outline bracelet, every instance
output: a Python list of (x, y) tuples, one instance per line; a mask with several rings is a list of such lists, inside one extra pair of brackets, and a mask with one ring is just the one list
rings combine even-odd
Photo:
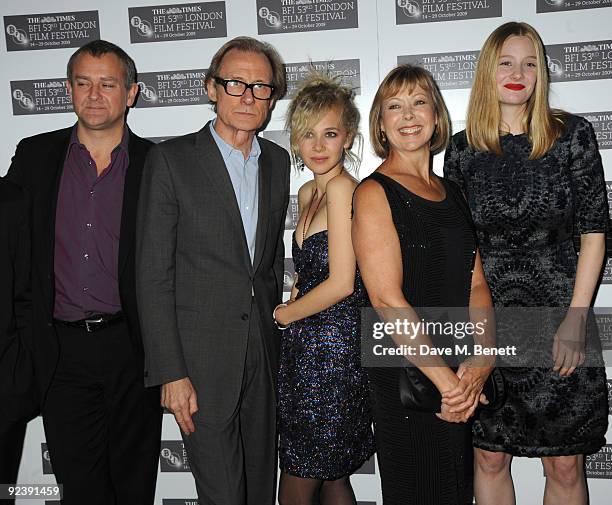
[(287, 307), (287, 303), (282, 303), (277, 305), (273, 311), (273, 314), (272, 314), (274, 322), (276, 326), (279, 330), (284, 330), (288, 329), (289, 326), (281, 326), (276, 319), (276, 310), (280, 307)]

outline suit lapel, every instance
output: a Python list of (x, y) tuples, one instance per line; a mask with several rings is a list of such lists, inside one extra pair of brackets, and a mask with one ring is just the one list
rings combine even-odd
[(196, 142), (197, 159), (203, 172), (222, 201), (233, 225), (239, 228), (242, 239), (243, 255), (248, 267), (249, 271), (253, 270), (251, 263), (246, 237), (244, 231), (244, 227), (234, 189), (229, 174), (222, 156), (214, 139), (210, 131), (211, 121), (202, 128), (198, 134)]
[(122, 211), (118, 258), (118, 278), (120, 278), (127, 262), (127, 259), (134, 243), (135, 227), (135, 217), (137, 210), (138, 195), (140, 183), (146, 151), (143, 146), (129, 130), (129, 164), (125, 176), (123, 195)]
[(253, 270), (256, 271), (262, 259), (266, 243), (266, 240), (269, 223), (271, 194), (272, 174), (271, 162), (267, 154), (267, 147), (260, 141), (261, 153), (259, 159), (259, 167), (258, 188), (259, 192), (258, 199), (258, 217), (256, 235), (256, 240), (255, 255), (253, 265)]
[(53, 311), (55, 294), (54, 275), (55, 227), (58, 196), (59, 188), (72, 128), (67, 128), (52, 146), (47, 154), (48, 158), (42, 161), (44, 166), (40, 173), (45, 180), (41, 185), (41, 202), (36, 207), (41, 225), (41, 246), (38, 250), (39, 254), (36, 264), (42, 269), (41, 277), (44, 281), (44, 287), (49, 309), (52, 315)]

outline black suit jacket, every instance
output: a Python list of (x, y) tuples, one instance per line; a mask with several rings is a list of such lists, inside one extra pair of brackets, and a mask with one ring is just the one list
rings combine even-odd
[(0, 280), (0, 357), (0, 404), (9, 408), (3, 409), (2, 420), (17, 420), (29, 418), (36, 414), (36, 395), (34, 391), (33, 374), (31, 359), (30, 324), (31, 317), (30, 278), (30, 254), (27, 199), (25, 193), (16, 185), (5, 179), (0, 179)]
[[(55, 291), (54, 278), (54, 261), (55, 219), (59, 184), (72, 131), (71, 127), (30, 137), (20, 141), (6, 177), (23, 187), (30, 196), (30, 214), (32, 238), (32, 303), (33, 357), (35, 366), (37, 387), (43, 401), (56, 367), (59, 354), (58, 344), (53, 322), (53, 315)], [(153, 143), (135, 135), (129, 131), (129, 164), (125, 177), (119, 248), (119, 287), (122, 309), (126, 315), (132, 343), (137, 353), (143, 354), (137, 310), (135, 291), (134, 243), (136, 214), (140, 183), (145, 157)]]

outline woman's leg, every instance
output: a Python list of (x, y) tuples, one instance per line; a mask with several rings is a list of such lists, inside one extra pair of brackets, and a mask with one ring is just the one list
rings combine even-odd
[(291, 475), (281, 471), (278, 500), (280, 505), (318, 505), (318, 497), (323, 481), (316, 479), (303, 478)]
[(356, 505), (356, 499), (351, 485), (349, 476), (345, 476), (338, 479), (330, 481), (324, 481), (321, 488), (320, 495), (320, 505)]
[(510, 464), (512, 460), (512, 456), (502, 452), (493, 452), (475, 448), (474, 451), (474, 492), (477, 505), (515, 505), (515, 494), (510, 469)]
[(544, 505), (551, 505), (561, 503), (568, 505), (587, 505), (587, 495), (586, 482), (584, 472), (584, 455), (574, 455), (572, 456), (567, 456), (545, 457), (541, 458), (544, 468), (546, 476), (546, 481), (544, 497)]

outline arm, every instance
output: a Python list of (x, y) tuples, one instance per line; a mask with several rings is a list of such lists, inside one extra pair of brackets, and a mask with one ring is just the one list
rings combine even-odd
[(196, 394), (188, 376), (178, 329), (175, 308), (175, 258), (179, 209), (179, 203), (176, 197), (168, 163), (161, 150), (152, 147), (146, 160), (142, 178), (137, 221), (136, 250), (136, 289), (148, 377), (147, 386), (162, 384), (161, 404), (172, 412), (184, 433), (189, 434), (195, 430), (191, 417), (198, 409)]
[(25, 193), (23, 199), (19, 202), (17, 231), (15, 244), (16, 246), (14, 260), (14, 310), (17, 327), (21, 340), (30, 348), (31, 342), (32, 307), (31, 292), (31, 278), (30, 233), (28, 218), (29, 210), (28, 200)]
[(295, 301), (298, 295), (299, 291), (300, 290), (297, 288), (298, 278), (297, 272), (294, 277), (294, 281), (291, 290), (289, 299), (287, 303), (291, 303)]
[(5, 176), (7, 179), (23, 188), (26, 183), (22, 160), (23, 155), (22, 154), (24, 148), (23, 145), (23, 140), (17, 145), (15, 153), (11, 160), (11, 164)]
[[(471, 416), (480, 403), (488, 403), (482, 392), (483, 387), (486, 380), (493, 369), (495, 361), (494, 356), (480, 356), (476, 358), (469, 358), (461, 364), (457, 372), (461, 385), (464, 385), (464, 389), (461, 393), (458, 388), (443, 395), (443, 401), (452, 407), (451, 412), (461, 411), (468, 408)], [(477, 251), (472, 275), (469, 305), (471, 322), (485, 322), (485, 330), (483, 334), (474, 333), (474, 343), (487, 347), (495, 347), (495, 330), (493, 306), (491, 295), (485, 276), (479, 251)]]
[(570, 307), (555, 336), (553, 347), (554, 370), (563, 376), (569, 376), (584, 359), (584, 342), (586, 317), (594, 295), (605, 256), (605, 235), (608, 219), (608, 210), (603, 168), (594, 131), (589, 122), (580, 117), (572, 134), (570, 149), (572, 156), (570, 171), (574, 194), (574, 223), (576, 231), (580, 234), (581, 245)]
[(22, 140), (17, 146), (8, 171), (5, 177), (22, 188), (23, 195), (17, 214), (19, 223), (17, 227), (15, 259), (14, 268), (15, 277), (14, 294), (14, 308), (17, 326), (19, 332), (25, 342), (29, 345), (31, 344), (32, 305), (31, 296), (31, 257), (29, 217), (29, 210), (30, 204), (28, 187), (26, 188), (26, 176), (22, 162), (24, 147)]
[[(358, 265), (371, 302), (383, 320), (392, 322), (399, 317), (415, 323), (419, 321), (419, 317), (406, 300), (402, 291), (403, 275), (403, 267), (399, 240), (384, 191), (375, 181), (366, 181), (357, 188), (354, 198), (354, 212), (352, 230), (352, 239)], [(455, 389), (460, 380), (439, 356), (411, 356), (409, 360), (429, 378), (441, 393)], [(396, 334), (391, 336), (397, 345), (432, 345), (430, 340), (424, 333), (411, 340), (409, 336)], [(458, 422), (467, 420), (468, 416), (463, 413), (447, 413), (443, 403), (442, 419)]]
[(351, 240), (351, 202), (353, 191), (356, 185), (353, 181), (345, 177), (336, 177), (329, 182), (326, 189), (327, 199), (327, 210), (329, 269), (329, 277), (298, 300), (285, 307), (279, 307), (276, 312), (276, 319), (283, 326), (317, 313), (337, 303), (351, 294), (354, 289), (356, 262)]
[[(282, 301), (284, 278), (284, 258), (285, 254), (284, 241), (284, 225), (281, 225), (278, 235), (275, 254), (274, 269), (278, 284), (277, 289), (277, 299), (275, 303), (279, 303)], [(289, 156), (285, 151), (285, 159), (283, 169), (285, 180), (283, 185), (283, 189), (285, 197), (284, 209), (282, 222), (284, 223), (284, 217), (286, 214), (289, 202), (290, 180), (289, 173), (290, 161)]]

